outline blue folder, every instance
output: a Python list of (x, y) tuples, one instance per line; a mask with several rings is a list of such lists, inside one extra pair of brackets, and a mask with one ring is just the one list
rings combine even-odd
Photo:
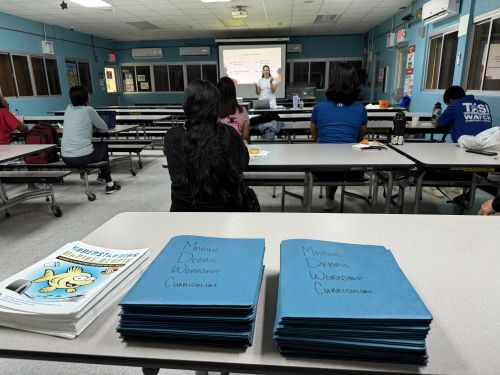
[(186, 236), (177, 236), (172, 238), (134, 286), (121, 302), (122, 306), (138, 305), (189, 306), (241, 306), (250, 307), (254, 305), (259, 291), (264, 251), (264, 239), (239, 239)]

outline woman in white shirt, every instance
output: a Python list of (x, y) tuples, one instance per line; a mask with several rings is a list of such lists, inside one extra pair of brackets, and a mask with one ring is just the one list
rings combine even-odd
[(254, 83), (255, 91), (258, 96), (259, 100), (269, 100), (270, 105), (271, 109), (277, 107), (276, 102), (275, 92), (278, 85), (278, 81), (274, 79), (270, 74), (270, 69), (268, 65), (264, 65), (262, 69), (262, 76), (259, 81)]

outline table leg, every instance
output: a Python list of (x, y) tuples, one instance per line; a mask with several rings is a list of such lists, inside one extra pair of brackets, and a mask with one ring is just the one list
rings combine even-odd
[(425, 174), (424, 170), (417, 178), (416, 183), (415, 199), (414, 206), (414, 214), (418, 214), (420, 201), (422, 197), (422, 191), (423, 179)]
[(394, 179), (392, 170), (387, 171), (387, 189), (386, 196), (385, 209), (385, 213), (390, 213), (390, 208), (391, 204), (392, 194), (393, 183)]
[(154, 375), (158, 374), (159, 370), (159, 368), (142, 368), (142, 371), (144, 375)]
[(312, 212), (312, 208), (313, 188), (313, 179), (312, 172), (309, 170), (305, 172), (306, 184), (306, 191), (304, 195), (304, 197), (306, 200), (306, 212)]
[(6, 192), (5, 185), (0, 181), (0, 200), (5, 203), (8, 201), (7, 193)]

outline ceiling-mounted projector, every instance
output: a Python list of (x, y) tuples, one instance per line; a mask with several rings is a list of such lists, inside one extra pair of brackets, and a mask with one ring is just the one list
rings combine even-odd
[(246, 8), (242, 7), (235, 7), (232, 12), (232, 17), (235, 18), (244, 18), (248, 16), (248, 12), (247, 12)]

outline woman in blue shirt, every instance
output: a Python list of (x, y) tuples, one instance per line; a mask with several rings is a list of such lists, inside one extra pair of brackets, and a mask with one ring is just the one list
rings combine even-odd
[[(367, 112), (364, 106), (360, 103), (356, 101), (359, 97), (361, 88), (357, 73), (353, 65), (349, 63), (339, 63), (334, 65), (330, 75), (330, 84), (326, 92), (327, 100), (315, 106), (311, 118), (311, 123), (310, 127), (312, 138), (319, 143), (356, 143), (361, 141), (364, 137), (367, 131)], [(334, 197), (337, 187), (329, 185), (326, 189), (326, 195), (325, 210), (330, 211), (335, 208)], [(337, 180), (337, 178), (360, 177), (360, 172), (354, 172), (352, 173), (332, 173), (328, 175)]]

